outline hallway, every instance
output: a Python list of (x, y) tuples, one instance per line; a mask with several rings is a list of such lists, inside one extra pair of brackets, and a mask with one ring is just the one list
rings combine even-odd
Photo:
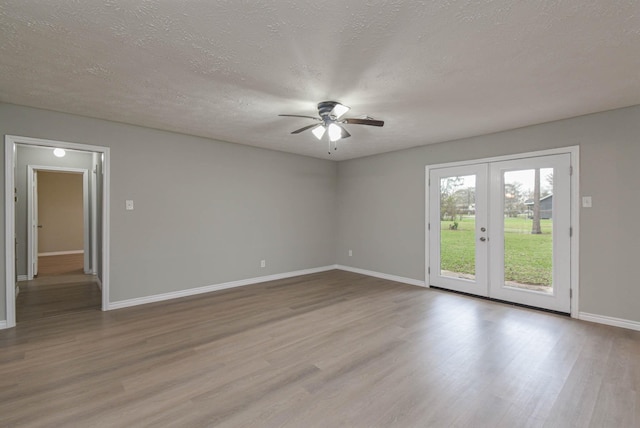
[[(19, 292), (16, 301), (16, 310), (17, 322), (50, 317), (67, 313), (91, 310), (100, 310), (101, 304), (101, 293), (96, 276), (83, 274), (81, 262), (78, 270), (72, 256), (66, 256), (67, 261), (49, 262), (40, 263), (40, 276), (32, 280), (18, 282)], [(42, 257), (41, 259), (52, 259), (55, 257)]]

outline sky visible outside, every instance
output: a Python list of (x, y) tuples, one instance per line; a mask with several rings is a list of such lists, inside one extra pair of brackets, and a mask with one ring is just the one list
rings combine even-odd
[[(520, 191), (525, 194), (533, 191), (534, 187), (534, 183), (535, 173), (534, 169), (530, 169), (524, 170), (509, 171), (505, 173), (505, 183), (520, 183), (521, 185)], [(462, 182), (459, 188), (463, 189), (471, 187), (475, 189), (476, 179), (475, 175), (461, 176)], [(540, 171), (541, 188), (543, 189), (551, 187), (547, 181), (546, 177), (553, 173), (553, 168), (542, 168)]]

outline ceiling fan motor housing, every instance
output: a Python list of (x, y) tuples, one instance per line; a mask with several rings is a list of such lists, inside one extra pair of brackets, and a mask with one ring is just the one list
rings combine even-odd
[(333, 101), (322, 101), (324, 102), (319, 102), (317, 106), (319, 114), (322, 118), (325, 118), (326, 116), (330, 116), (330, 114), (333, 110), (335, 106), (340, 103)]

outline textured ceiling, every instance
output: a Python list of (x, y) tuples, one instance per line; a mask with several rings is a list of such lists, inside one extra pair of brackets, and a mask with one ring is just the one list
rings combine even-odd
[[(1, 0), (0, 5), (0, 101), (84, 115), (328, 159), (341, 160), (524, 126), (640, 103), (640, 0), (493, 1), (325, 0), (217, 0)], [(306, 119), (277, 117), (278, 113), (315, 114), (317, 101), (336, 100), (352, 107), (349, 117), (369, 116), (386, 121), (384, 128), (348, 125), (352, 137), (339, 143), (339, 151), (329, 156), (325, 146), (309, 132), (290, 136), (290, 131), (311, 123)]]

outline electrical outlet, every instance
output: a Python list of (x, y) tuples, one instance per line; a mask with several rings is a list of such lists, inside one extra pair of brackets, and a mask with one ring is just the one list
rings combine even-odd
[(133, 200), (126, 200), (125, 202), (125, 206), (126, 210), (134, 210), (134, 204)]
[(348, 253), (348, 254), (350, 258), (353, 254), (352, 250), (349, 250)]
[(260, 267), (262, 268), (266, 267), (266, 260), (261, 260)]

